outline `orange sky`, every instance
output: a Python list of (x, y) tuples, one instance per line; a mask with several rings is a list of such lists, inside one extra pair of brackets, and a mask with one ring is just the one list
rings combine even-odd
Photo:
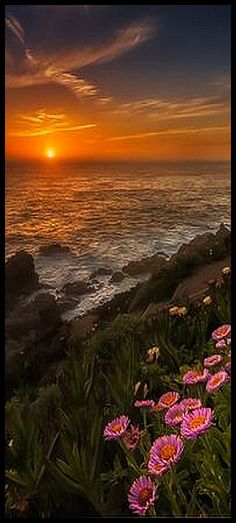
[[(40, 34), (31, 42), (27, 41), (27, 19), (23, 21), (10, 14), (6, 18), (7, 33), (6, 38), (6, 158), (44, 158), (47, 150), (52, 149), (58, 159), (109, 160), (230, 160), (230, 94), (229, 75), (222, 71), (208, 73), (207, 65), (204, 74), (199, 72), (199, 80), (193, 79), (185, 65), (184, 71), (173, 71), (173, 81), (170, 77), (171, 66), (163, 73), (162, 61), (159, 66), (161, 72), (158, 76), (158, 54), (154, 74), (151, 60), (154, 55), (152, 49), (144, 46), (156, 45), (157, 50), (163, 33), (158, 34), (158, 24), (154, 25), (145, 19), (133, 22), (107, 36), (108, 46), (99, 40), (89, 44), (78, 42), (78, 50), (69, 46), (51, 55), (41, 47)], [(86, 23), (91, 23), (86, 10)], [(137, 54), (146, 48), (145, 55)], [(169, 45), (172, 52), (174, 48), (170, 41)], [(73, 73), (76, 67), (80, 73)], [(180, 72), (183, 77), (179, 83)]]

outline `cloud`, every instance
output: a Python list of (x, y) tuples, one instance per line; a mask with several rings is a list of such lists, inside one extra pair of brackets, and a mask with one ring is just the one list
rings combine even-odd
[(25, 45), (25, 35), (23, 27), (21, 25), (17, 19), (11, 15), (5, 17), (5, 22), (7, 26), (15, 35), (22, 45)]
[(50, 134), (61, 132), (75, 131), (79, 131), (98, 126), (94, 123), (87, 123), (76, 125), (69, 121), (67, 116), (63, 113), (47, 113), (45, 109), (41, 109), (34, 113), (29, 115), (21, 114), (18, 115), (18, 127), (20, 124), (20, 128), (10, 134), (11, 136), (26, 137), (40, 136)]
[(207, 127), (193, 128), (171, 129), (158, 130), (154, 131), (131, 134), (119, 136), (114, 136), (106, 139), (109, 141), (118, 141), (123, 140), (138, 139), (161, 135), (168, 135), (187, 134), (192, 133), (190, 134), (195, 134), (208, 132), (230, 131), (230, 126), (226, 125), (216, 126)]
[(6, 63), (6, 86), (12, 88), (20, 88), (40, 84), (55, 82), (69, 89), (78, 97), (95, 97), (102, 103), (110, 101), (112, 97), (104, 96), (100, 96), (100, 92), (99, 88), (75, 72), (83, 67), (94, 64), (111, 61), (117, 58), (140, 45), (151, 38), (154, 32), (152, 25), (146, 22), (141, 22), (132, 24), (125, 28), (120, 30), (110, 39), (99, 44), (65, 50), (61, 50), (51, 55), (46, 55), (34, 52), (26, 43), (24, 30), (20, 23), (13, 17), (10, 16), (6, 18), (6, 24), (20, 42), (23, 48), (22, 60), (20, 64), (9, 57), (9, 49), (7, 50), (8, 54), (8, 60)]
[(186, 118), (203, 117), (224, 112), (230, 102), (227, 96), (209, 96), (207, 97), (197, 97), (184, 100), (168, 100), (156, 98), (149, 98), (129, 103), (120, 104), (113, 112), (116, 113), (125, 114), (129, 115), (135, 113), (146, 113), (147, 116), (153, 119), (162, 120), (160, 119)]

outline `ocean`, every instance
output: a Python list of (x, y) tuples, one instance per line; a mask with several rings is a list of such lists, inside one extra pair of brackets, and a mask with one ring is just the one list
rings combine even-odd
[[(6, 167), (6, 259), (17, 251), (23, 249), (33, 254), (37, 271), (43, 284), (51, 285), (53, 291), (60, 291), (66, 283), (81, 280), (89, 280), (96, 269), (103, 268), (110, 270), (110, 274), (100, 274), (95, 279), (93, 292), (81, 297), (74, 309), (66, 312), (63, 318), (68, 319), (85, 313), (89, 308), (104, 303), (116, 293), (126, 290), (137, 283), (137, 279), (128, 277), (119, 283), (111, 283), (111, 275), (132, 260), (137, 260), (159, 252), (165, 253), (168, 257), (175, 252), (183, 242), (188, 242), (197, 234), (208, 231), (215, 232), (222, 222), (230, 228), (231, 218), (231, 180), (229, 163), (109, 163), (88, 163), (62, 162), (52, 160), (35, 163), (9, 162)], [(38, 253), (40, 247), (54, 242), (70, 247), (70, 252), (50, 257)]]

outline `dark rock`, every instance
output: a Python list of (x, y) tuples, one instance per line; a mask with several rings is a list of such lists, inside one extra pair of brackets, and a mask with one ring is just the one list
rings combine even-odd
[(33, 302), (33, 304), (36, 308), (38, 312), (41, 322), (48, 326), (53, 327), (57, 327), (61, 323), (60, 314), (54, 296), (48, 293), (42, 293), (37, 296)]
[(90, 284), (82, 280), (78, 280), (78, 281), (66, 283), (63, 287), (61, 291), (67, 295), (74, 296), (79, 296), (86, 293), (90, 292), (94, 289), (90, 286)]
[(134, 261), (130, 262), (122, 268), (122, 271), (127, 273), (131, 276), (137, 276), (143, 274), (147, 274), (149, 273), (153, 275), (159, 273), (159, 272), (167, 263), (166, 259), (161, 255), (158, 253), (149, 257), (141, 259), (142, 260)]
[(8, 302), (6, 305), (11, 303), (14, 298), (19, 296), (23, 294), (28, 294), (34, 291), (38, 288), (39, 284), (39, 279), (38, 275), (35, 270), (35, 266), (34, 261), (32, 255), (24, 251), (19, 251), (14, 255), (7, 260), (5, 267), (5, 273), (6, 295)]
[(110, 275), (112, 273), (112, 269), (108, 267), (101, 267), (93, 271), (90, 278), (93, 279), (99, 277), (97, 276)]
[(123, 280), (127, 275), (126, 276), (123, 272), (119, 271), (117, 272), (115, 272), (110, 279), (110, 282), (113, 283), (118, 283), (122, 281), (123, 281)]
[(61, 245), (60, 243), (55, 242), (50, 244), (40, 246), (39, 250), (39, 254), (42, 255), (47, 256), (51, 256), (69, 253), (71, 252), (69, 247), (65, 245)]

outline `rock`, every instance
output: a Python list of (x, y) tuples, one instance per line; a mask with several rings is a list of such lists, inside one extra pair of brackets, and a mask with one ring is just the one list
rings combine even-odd
[(17, 297), (23, 294), (28, 294), (36, 290), (39, 286), (39, 279), (38, 275), (35, 270), (35, 266), (34, 261), (32, 255), (24, 251), (18, 251), (17, 253), (8, 259), (5, 265), (5, 277), (6, 293), (6, 297), (8, 297), (8, 302), (10, 303), (14, 297)]
[(98, 276), (109, 275), (112, 273), (112, 269), (108, 267), (101, 267), (93, 271), (90, 278), (93, 279), (97, 278)]
[(46, 326), (50, 326), (52, 328), (57, 327), (61, 322), (60, 313), (57, 306), (55, 298), (51, 294), (47, 293), (43, 293), (38, 295), (33, 302), (33, 304), (36, 308), (38, 312), (40, 319)]
[(70, 249), (69, 247), (65, 245), (61, 245), (60, 243), (54, 242), (53, 243), (45, 245), (40, 246), (39, 250), (39, 254), (45, 256), (51, 256), (69, 253), (71, 253)]
[(123, 281), (123, 280), (127, 275), (126, 276), (123, 272), (119, 271), (117, 272), (115, 272), (110, 279), (110, 282), (113, 283), (118, 283), (122, 281)]
[(90, 286), (90, 284), (85, 281), (81, 280), (78, 280), (78, 281), (66, 283), (63, 287), (61, 291), (67, 295), (72, 296), (79, 296), (86, 293), (90, 292), (94, 289)]
[(149, 257), (136, 261), (132, 261), (130, 262), (122, 268), (122, 271), (127, 273), (131, 276), (137, 276), (143, 274), (147, 274), (149, 273), (153, 275), (159, 273), (159, 272), (167, 263), (166, 259), (161, 255), (158, 253)]

